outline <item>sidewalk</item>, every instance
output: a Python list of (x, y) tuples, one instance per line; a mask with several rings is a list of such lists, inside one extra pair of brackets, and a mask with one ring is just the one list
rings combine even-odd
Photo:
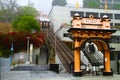
[(70, 74), (64, 73), (66, 74), (59, 74), (49, 71), (11, 71), (1, 80), (120, 80), (120, 75), (108, 76), (89, 76), (75, 77)]
[(11, 71), (7, 74), (6, 75), (2, 80), (30, 80), (30, 72), (28, 71)]

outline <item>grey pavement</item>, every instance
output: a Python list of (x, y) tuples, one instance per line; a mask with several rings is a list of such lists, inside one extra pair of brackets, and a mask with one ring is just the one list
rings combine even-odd
[(89, 76), (75, 77), (70, 74), (65, 73), (63, 74), (58, 74), (54, 72), (48, 71), (11, 71), (7, 73), (7, 75), (1, 80), (120, 80), (120, 75), (115, 74), (112, 76), (93, 76), (89, 75)]
[[(70, 74), (64, 73), (58, 74), (54, 72), (48, 70), (48, 66), (47, 68), (46, 65), (43, 64), (46, 64), (45, 56), (41, 54), (40, 56), (41, 58), (39, 62), (39, 64), (42, 64), (40, 65), (36, 65), (38, 66), (32, 65), (28, 67), (25, 66), (27, 65), (19, 65), (19, 66), (15, 68), (15, 72), (13, 69), (13, 71), (9, 71), (6, 75), (3, 76), (1, 80), (120, 80), (120, 75), (115, 74), (112, 76), (101, 76), (103, 75), (97, 76), (91, 76), (93, 75), (86, 76), (88, 75), (80, 77), (75, 77)], [(45, 51), (44, 49), (43, 52)]]

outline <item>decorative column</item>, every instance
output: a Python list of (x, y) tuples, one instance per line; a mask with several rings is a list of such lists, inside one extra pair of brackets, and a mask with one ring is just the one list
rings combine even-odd
[(80, 63), (81, 65), (80, 60), (80, 47), (79, 34), (80, 33), (76, 32), (74, 34), (74, 70), (73, 75), (76, 76), (81, 76), (82, 75), (81, 68)]
[(74, 43), (75, 43), (74, 47), (75, 45), (74, 56), (74, 71), (76, 72), (80, 72), (80, 50), (76, 48), (79, 47), (79, 41), (75, 39)]
[(113, 75), (113, 72), (111, 71), (110, 64), (110, 52), (107, 48), (107, 50), (105, 50), (104, 57), (104, 70), (103, 75)]

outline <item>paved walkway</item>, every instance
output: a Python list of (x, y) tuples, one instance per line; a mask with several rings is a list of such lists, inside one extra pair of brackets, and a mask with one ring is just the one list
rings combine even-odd
[[(75, 77), (70, 74), (65, 73), (63, 74), (59, 74), (49, 71), (47, 70), (49, 69), (45, 70), (45, 65), (43, 69), (43, 67), (38, 65), (39, 66), (34, 67), (34, 64), (32, 68), (30, 65), (29, 69), (30, 67), (30, 70), (27, 69), (28, 71), (11, 71), (9, 72), (5, 75), (4, 74), (4, 78), (3, 76), (2, 79), (0, 78), (2, 80), (120, 80), (120, 75), (108, 76), (89, 76)], [(20, 65), (23, 67), (21, 68), (21, 67), (20, 66), (20, 70), (26, 70), (26, 68), (27, 67), (24, 65)], [(44, 58), (44, 61), (45, 59), (44, 63), (39, 63), (39, 64), (43, 64), (46, 63), (45, 57), (40, 60), (42, 62)], [(17, 70), (19, 69), (19, 68), (18, 66)], [(24, 68), (25, 68), (25, 69), (23, 69), (22, 68)]]
[(49, 71), (11, 71), (1, 80), (120, 80), (120, 75), (108, 76), (89, 76), (75, 77), (70, 74), (59, 74)]

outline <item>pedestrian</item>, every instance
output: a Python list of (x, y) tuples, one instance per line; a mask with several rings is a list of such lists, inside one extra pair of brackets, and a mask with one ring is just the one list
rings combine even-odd
[(99, 75), (99, 68), (100, 67), (96, 66), (96, 75)]
[(87, 74), (86, 72), (87, 76), (89, 73), (89, 65), (86, 65), (86, 70)]
[(93, 77), (96, 73), (96, 67), (94, 65), (92, 70), (93, 70), (92, 74), (93, 72)]

